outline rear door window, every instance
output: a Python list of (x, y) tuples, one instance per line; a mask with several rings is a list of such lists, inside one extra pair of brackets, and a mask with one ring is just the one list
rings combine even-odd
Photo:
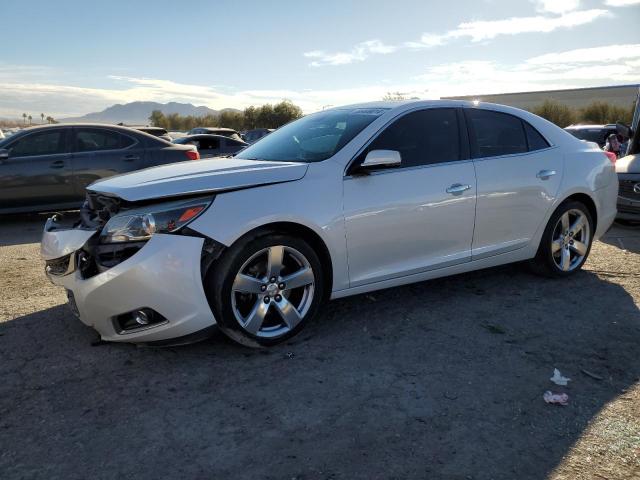
[(34, 133), (21, 138), (10, 147), (10, 157), (18, 157), (66, 153), (65, 144), (65, 133), (63, 129), (54, 130)]
[(113, 150), (126, 148), (134, 144), (135, 140), (128, 136), (115, 131), (104, 129), (76, 129), (76, 143), (78, 152), (94, 151)]
[(471, 133), (471, 152), (473, 158), (480, 158), (522, 153), (528, 152), (527, 140), (522, 122), (518, 117), (500, 112), (477, 109), (465, 109)]
[(527, 122), (523, 121), (525, 129), (529, 151), (534, 151), (544, 149), (549, 147), (550, 145), (538, 131)]

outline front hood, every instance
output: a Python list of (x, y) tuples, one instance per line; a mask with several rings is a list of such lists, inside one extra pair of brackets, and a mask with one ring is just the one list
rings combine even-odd
[(615, 168), (617, 173), (640, 173), (640, 155), (629, 155), (616, 160)]
[(214, 158), (205, 160), (187, 161), (145, 169), (126, 174), (114, 176), (91, 184), (87, 190), (121, 198), (131, 202), (160, 198), (212, 192), (219, 192), (255, 186), (298, 180), (304, 176), (308, 167), (307, 163), (289, 162), (255, 161), (231, 158)]

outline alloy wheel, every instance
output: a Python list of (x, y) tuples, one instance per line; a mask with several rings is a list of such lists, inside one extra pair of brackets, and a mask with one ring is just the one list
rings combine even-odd
[(233, 312), (237, 321), (245, 331), (257, 337), (270, 338), (281, 336), (293, 330), (304, 318), (312, 304), (315, 290), (315, 275), (309, 262), (302, 253), (292, 247), (278, 245), (265, 248), (252, 255), (241, 267), (235, 277), (231, 290), (231, 300)]
[(552, 235), (552, 241), (551, 250), (553, 259), (555, 264), (561, 271), (568, 272), (573, 270), (580, 266), (589, 249), (590, 235), (590, 230), (588, 218), (581, 210), (575, 209), (571, 209), (564, 213), (557, 222)]

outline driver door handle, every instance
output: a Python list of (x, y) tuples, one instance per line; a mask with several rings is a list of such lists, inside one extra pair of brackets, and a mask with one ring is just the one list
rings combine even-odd
[(123, 160), (129, 162), (137, 160), (140, 158), (138, 155), (130, 154), (131, 155), (126, 155)]
[(467, 190), (471, 189), (471, 185), (465, 185), (457, 183), (456, 183), (447, 188), (446, 191), (447, 193), (455, 195), (460, 194)]
[(50, 168), (55, 169), (59, 169), (64, 167), (65, 165), (65, 164), (64, 160), (59, 160), (55, 161), (50, 164)]
[(536, 177), (543, 180), (546, 180), (552, 176), (556, 175), (557, 172), (554, 170), (542, 170), (537, 173)]

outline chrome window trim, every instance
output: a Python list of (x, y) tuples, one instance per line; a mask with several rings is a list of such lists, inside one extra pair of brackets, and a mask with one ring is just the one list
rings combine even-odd
[(404, 168), (400, 167), (390, 167), (385, 169), (375, 170), (371, 170), (367, 175), (348, 175), (344, 176), (344, 180), (364, 178), (371, 176), (418, 170), (440, 167), (447, 165), (456, 164), (473, 163), (473, 159), (462, 159), (464, 160), (451, 161), (434, 163), (430, 164), (409, 166)]
[(472, 159), (474, 161), (483, 161), (487, 160), (507, 158), (516, 157), (526, 156), (559, 148), (557, 145), (552, 145), (543, 149), (527, 151), (528, 152), (523, 152), (511, 154), (500, 155), (496, 156), (480, 157)]

